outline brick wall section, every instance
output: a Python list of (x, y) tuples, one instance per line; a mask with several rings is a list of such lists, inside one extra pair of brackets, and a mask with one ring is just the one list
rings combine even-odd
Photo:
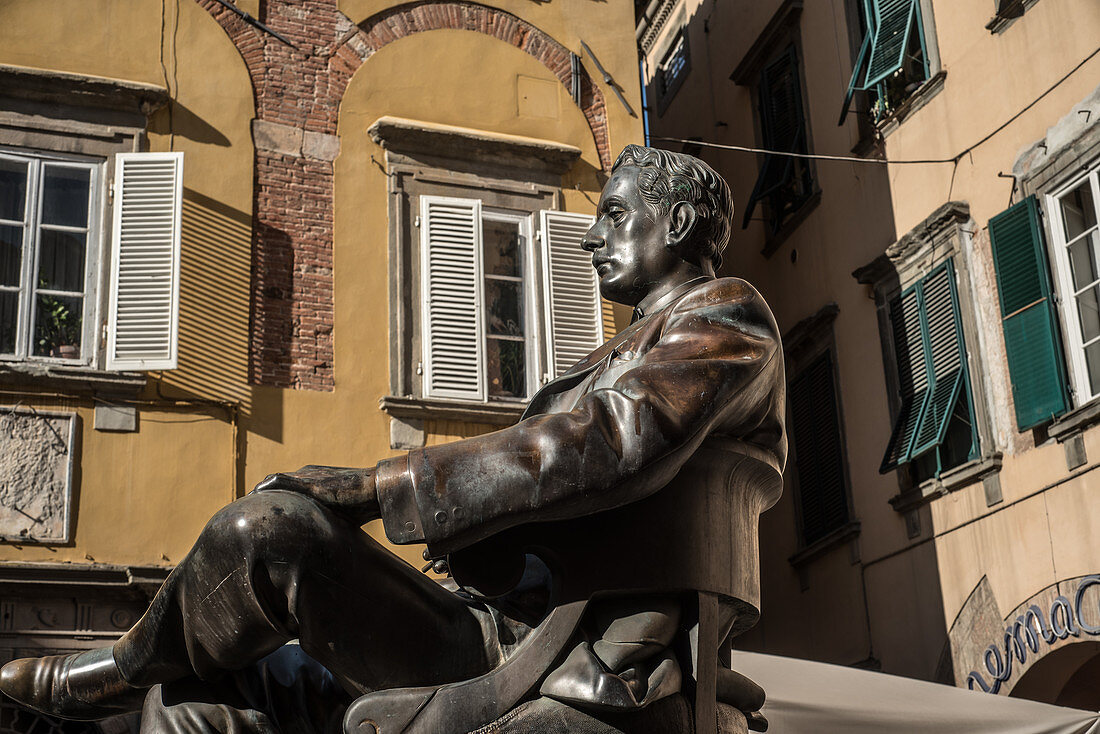
[[(341, 73), (351, 73), (375, 52), (389, 43), (415, 33), (443, 29), (467, 30), (489, 35), (522, 50), (544, 64), (572, 93), (570, 50), (531, 24), (509, 13), (473, 3), (444, 0), (429, 0), (400, 6), (373, 16), (351, 33), (334, 53), (334, 67), (340, 67)], [(581, 109), (593, 134), (602, 167), (607, 170), (612, 164), (608, 127), (603, 93), (593, 82), (587, 71), (581, 68)]]
[[(443, 29), (460, 29), (483, 33), (507, 42), (542, 62), (570, 90), (572, 83), (569, 50), (526, 21), (499, 10), (467, 2), (432, 0), (407, 4), (382, 12), (357, 27), (337, 9), (337, 0), (270, 0), (263, 4), (263, 23), (295, 44), (293, 48), (252, 26), (214, 0), (197, 0), (225, 30), (243, 57), (252, 81), (256, 107), (252, 133), (256, 146), (253, 211), (252, 278), (249, 377), (252, 384), (328, 391), (334, 388), (333, 353), (333, 162), (339, 150), (337, 127), (340, 101), (353, 74), (374, 53), (387, 44), (414, 33)], [(604, 97), (587, 73), (581, 72), (581, 108), (593, 133), (602, 166), (607, 170), (611, 163)]]

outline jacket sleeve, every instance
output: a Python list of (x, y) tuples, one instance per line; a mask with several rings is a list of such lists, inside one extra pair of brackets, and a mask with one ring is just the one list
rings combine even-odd
[(533, 416), (509, 428), (449, 444), (423, 448), (379, 464), (376, 482), (386, 535), (395, 543), (425, 542), (447, 553), (511, 527), (528, 522), (571, 518), (613, 508), (645, 497), (667, 484), (717, 425), (728, 435), (744, 437), (775, 407), (775, 383), (782, 380), (782, 357), (774, 319), (762, 298), (749, 284), (738, 279), (720, 279), (692, 291), (666, 312), (660, 336), (635, 368), (626, 370), (610, 388), (597, 389), (584, 396), (572, 411)]

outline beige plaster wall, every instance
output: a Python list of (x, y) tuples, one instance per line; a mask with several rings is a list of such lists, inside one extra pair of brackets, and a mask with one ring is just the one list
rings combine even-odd
[[(987, 361), (997, 448), (1007, 453), (999, 476), (1004, 502), (987, 508), (981, 483), (936, 500), (931, 508), (943, 594), (943, 616), (949, 625), (984, 573), (1001, 608), (1010, 609), (1040, 589), (1067, 577), (1097, 572), (1100, 561), (1088, 542), (1100, 512), (1079, 493), (1094, 479), (1088, 474), (1071, 480), (1062, 446), (1051, 441), (1036, 447), (1034, 434), (1017, 432), (1009, 398), (1011, 391), (1004, 356), (988, 241), (988, 220), (1010, 205), (1014, 181), (997, 174), (1010, 173), (1017, 156), (1095, 88), (1100, 75), (1100, 57), (1092, 58), (1046, 95), (1047, 90), (1095, 50), (1100, 31), (1100, 5), (1072, 0), (1042, 0), (1000, 34), (991, 34), (983, 28), (990, 15), (988, 6), (939, 0), (933, 3), (938, 47), (946, 77), (943, 89), (886, 136), (886, 155), (891, 159), (954, 157), (1007, 123), (1005, 127), (954, 164), (890, 166), (890, 187), (898, 233), (904, 233), (947, 200), (967, 201), (976, 224), (974, 259), (989, 275), (975, 291), (986, 314), (982, 359)], [(1085, 447), (1100, 452), (1100, 439), (1088, 432)]]
[[(160, 1), (61, 0), (47, 4), (26, 0), (0, 4), (0, 63), (167, 85), (177, 101), (171, 112), (163, 109), (150, 124), (149, 149), (185, 152), (185, 202), (181, 300), (180, 369), (162, 376), (165, 396), (245, 401), (243, 341), (247, 325), (248, 223), (241, 215), (251, 211), (251, 86), (238, 52), (214, 20), (194, 2), (167, 2), (163, 37)], [(73, 507), (73, 542), (66, 547), (0, 546), (0, 560), (165, 564), (180, 560), (208, 517), (235, 495), (236, 435), (229, 411), (215, 407), (140, 408), (138, 433), (96, 432), (90, 401), (4, 396), (3, 403), (22, 401), (52, 410), (75, 410), (80, 417), (79, 470)]]
[[(855, 545), (843, 543), (804, 565), (805, 591), (788, 559), (799, 549), (790, 471), (783, 499), (761, 519), (764, 606), (760, 630), (745, 637), (744, 645), (854, 665), (873, 655), (890, 662), (892, 672), (931, 677), (939, 651), (911, 659), (900, 643), (877, 639), (891, 627), (868, 628), (867, 604), (879, 609), (895, 598), (907, 609), (905, 620), (922, 628), (942, 627), (938, 593), (924, 592), (938, 587), (933, 564), (924, 562), (888, 572), (894, 555), (922, 538), (907, 538), (904, 519), (885, 501), (899, 490), (894, 476), (877, 473), (891, 425), (873, 295), (850, 275), (875, 257), (896, 239), (886, 167), (875, 164), (819, 161), (814, 164), (822, 201), (769, 257), (761, 253), (766, 243), (763, 223), (754, 220), (742, 230), (743, 211), (758, 175), (758, 159), (752, 154), (703, 148), (700, 155), (728, 179), (738, 208), (724, 272), (749, 279), (767, 299), (783, 332), (832, 301), (840, 307), (834, 326), (836, 364), (852, 489), (853, 517), (862, 523)], [(689, 0), (684, 3), (692, 67), (666, 113), (651, 118), (651, 134), (757, 147), (761, 142), (754, 105), (755, 89), (734, 84), (729, 77), (782, 3), (778, 0), (759, 3)], [(848, 156), (860, 135), (853, 115), (843, 127), (837, 126), (848, 66), (848, 28), (843, 0), (805, 3), (798, 21), (802, 78), (811, 152)], [(675, 11), (648, 59), (649, 75), (654, 72), (664, 38), (678, 30)], [(896, 573), (919, 572), (919, 579), (899, 592)], [(862, 578), (861, 561), (879, 570)], [(677, 151), (682, 145), (654, 141)]]

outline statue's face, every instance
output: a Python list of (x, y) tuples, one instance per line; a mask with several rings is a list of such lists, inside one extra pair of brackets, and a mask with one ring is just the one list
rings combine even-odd
[(585, 236), (582, 247), (592, 253), (592, 262), (599, 276), (601, 294), (609, 300), (633, 306), (638, 304), (662, 277), (671, 271), (680, 259), (667, 245), (670, 228), (670, 216), (658, 214), (642, 199), (638, 185), (639, 167), (624, 165), (615, 171), (604, 188), (598, 205), (597, 220)]

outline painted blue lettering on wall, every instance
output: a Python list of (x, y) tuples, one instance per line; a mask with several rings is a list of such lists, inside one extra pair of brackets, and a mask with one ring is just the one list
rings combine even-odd
[[(1050, 645), (1057, 641), (1080, 636), (1081, 632), (1091, 635), (1100, 636), (1100, 624), (1093, 624), (1081, 613), (1085, 590), (1100, 584), (1100, 576), (1093, 575), (1081, 578), (1072, 603), (1061, 594), (1052, 602), (1048, 617), (1037, 605), (1030, 605), (1026, 611), (1006, 627), (1002, 644), (992, 644), (986, 649), (982, 661), (992, 682), (988, 684), (982, 673), (973, 670), (967, 677), (967, 687), (972, 690), (978, 688), (986, 692), (995, 694), (999, 692), (1002, 684), (1012, 676), (1013, 659), (1021, 664), (1027, 662), (1028, 650), (1034, 655), (1039, 652), (1041, 642)], [(1100, 623), (1100, 604), (1091, 619)]]

